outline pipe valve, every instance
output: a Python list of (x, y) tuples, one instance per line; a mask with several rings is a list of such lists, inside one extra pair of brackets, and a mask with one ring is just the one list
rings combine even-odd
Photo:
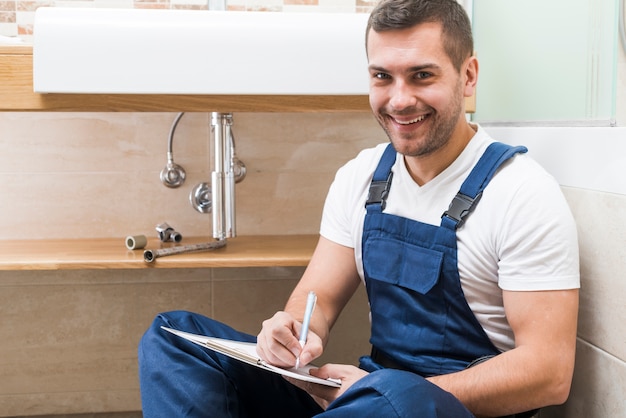
[(166, 223), (162, 223), (155, 226), (159, 236), (159, 238), (162, 242), (166, 242), (170, 241), (179, 243), (182, 239), (182, 235)]

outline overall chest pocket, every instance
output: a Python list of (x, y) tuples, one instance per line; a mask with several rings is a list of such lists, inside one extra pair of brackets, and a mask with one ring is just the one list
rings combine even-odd
[(438, 283), (441, 272), (444, 256), (442, 252), (422, 247), (392, 238), (382, 237), (373, 237), (365, 240), (363, 252), (363, 261), (366, 277), (406, 288), (425, 295)]

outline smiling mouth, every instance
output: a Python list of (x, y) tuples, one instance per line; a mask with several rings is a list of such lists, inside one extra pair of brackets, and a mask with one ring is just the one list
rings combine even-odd
[(392, 119), (398, 124), (403, 125), (409, 125), (423, 121), (427, 116), (428, 115), (422, 115), (414, 119), (406, 121), (402, 121), (395, 118)]

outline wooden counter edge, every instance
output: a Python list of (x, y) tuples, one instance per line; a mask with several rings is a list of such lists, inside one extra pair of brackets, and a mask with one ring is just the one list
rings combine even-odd
[[(4, 241), (0, 243), (0, 271), (33, 270), (126, 269), (159, 268), (204, 268), (306, 266), (310, 259), (318, 239), (317, 235), (277, 235), (273, 236), (245, 236), (228, 239), (226, 247), (217, 250), (186, 253), (158, 258), (151, 263), (144, 262), (143, 253), (144, 249), (129, 250), (124, 246), (124, 238), (79, 239)], [(185, 238), (180, 244), (162, 243), (155, 238), (149, 240), (146, 249), (156, 249), (169, 246), (191, 244), (209, 241), (209, 238)]]

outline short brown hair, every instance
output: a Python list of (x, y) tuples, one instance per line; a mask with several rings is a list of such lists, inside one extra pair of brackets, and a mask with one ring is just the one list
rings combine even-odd
[(366, 46), (370, 29), (379, 32), (394, 30), (408, 29), (418, 24), (431, 22), (442, 24), (443, 47), (456, 69), (460, 72), (463, 61), (473, 54), (473, 39), (471, 25), (468, 15), (460, 4), (455, 0), (381, 0), (375, 7), (369, 17), (366, 33)]

